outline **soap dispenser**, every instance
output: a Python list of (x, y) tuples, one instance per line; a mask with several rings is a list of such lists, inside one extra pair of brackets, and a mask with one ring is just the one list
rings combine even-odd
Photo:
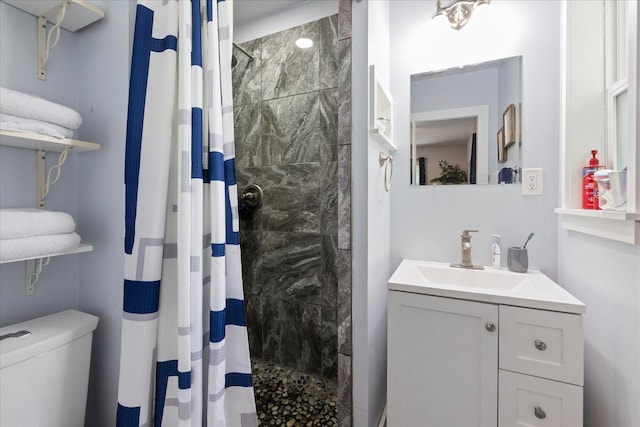
[(501, 269), (501, 236), (493, 233), (492, 238), (492, 266), (497, 269)]
[(582, 208), (584, 209), (599, 210), (598, 189), (594, 174), (599, 170), (604, 169), (604, 165), (600, 165), (599, 160), (596, 156), (599, 150), (591, 150), (592, 157), (589, 161), (589, 165), (584, 167), (583, 166), (582, 197)]

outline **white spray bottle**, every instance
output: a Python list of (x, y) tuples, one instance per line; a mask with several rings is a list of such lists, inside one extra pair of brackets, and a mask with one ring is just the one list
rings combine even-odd
[(492, 234), (492, 266), (497, 269), (501, 269), (501, 235)]

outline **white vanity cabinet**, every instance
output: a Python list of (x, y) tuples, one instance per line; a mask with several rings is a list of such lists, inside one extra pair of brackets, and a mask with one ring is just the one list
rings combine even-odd
[[(474, 277), (476, 283), (467, 287), (451, 283), (447, 285), (431, 283), (411, 271), (420, 271), (421, 261), (404, 260), (389, 281), (388, 316), (388, 368), (387, 427), (466, 426), (581, 426), (583, 418), (584, 361), (583, 356), (583, 321), (584, 305), (540, 272), (529, 272), (520, 276), (506, 271), (494, 271), (472, 273), (453, 271), (447, 276), (448, 265), (442, 264), (442, 274), (437, 275), (445, 282), (446, 277)], [(514, 280), (514, 286), (479, 286), (483, 275), (490, 275), (494, 282)], [(423, 262), (428, 265), (432, 278), (440, 264)]]
[(498, 305), (392, 291), (389, 295), (388, 351), (388, 426), (408, 427), (415, 426), (495, 426), (497, 418), (498, 362)]
[(388, 354), (388, 427), (450, 426), (582, 426), (583, 345), (581, 315), (545, 311), (394, 291), (389, 292)]

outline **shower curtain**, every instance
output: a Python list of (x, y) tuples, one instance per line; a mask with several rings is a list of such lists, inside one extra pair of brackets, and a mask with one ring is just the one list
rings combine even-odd
[(117, 416), (117, 426), (256, 426), (257, 422), (243, 300), (234, 151), (231, 67), (232, 41), (231, 1), (191, 0), (138, 1), (136, 16), (130, 79), (125, 167), (125, 259), (122, 334)]

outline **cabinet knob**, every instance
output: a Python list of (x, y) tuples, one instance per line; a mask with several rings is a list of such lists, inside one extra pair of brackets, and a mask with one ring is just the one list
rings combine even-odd
[(488, 321), (485, 325), (486, 330), (490, 332), (494, 332), (496, 329), (495, 325), (493, 323), (489, 322)]
[(537, 350), (541, 351), (545, 351), (547, 347), (545, 343), (543, 341), (539, 340), (536, 340), (535, 339), (534, 344)]
[(538, 406), (535, 406), (534, 408), (534, 412), (535, 416), (539, 419), (544, 419), (546, 418), (546, 414), (542, 408)]

